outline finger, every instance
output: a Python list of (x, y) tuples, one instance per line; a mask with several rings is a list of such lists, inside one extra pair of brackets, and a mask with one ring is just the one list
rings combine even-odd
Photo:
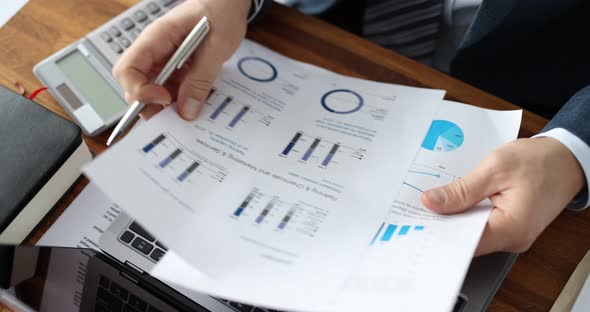
[(498, 191), (497, 183), (492, 179), (494, 167), (490, 166), (485, 161), (464, 177), (442, 187), (430, 190), (424, 192), (421, 198), (422, 203), (429, 209), (438, 213), (448, 214), (460, 212), (472, 207), (484, 199)]
[(140, 117), (145, 120), (147, 120), (165, 108), (167, 106), (161, 105), (147, 105), (142, 111), (140, 114)]
[(211, 45), (204, 42), (203, 46), (193, 55), (192, 63), (190, 69), (186, 74), (180, 86), (178, 93), (178, 110), (180, 115), (184, 118), (190, 120), (195, 119), (198, 115), (202, 107), (206, 100), (213, 83), (222, 65), (225, 60), (213, 49)]
[(153, 69), (169, 58), (183, 38), (190, 29), (183, 24), (194, 23), (188, 16), (184, 17), (182, 12), (177, 12), (180, 10), (173, 10), (147, 27), (137, 39), (122, 56), (113, 69), (114, 76), (128, 93), (131, 99), (138, 100), (144, 103), (155, 103), (164, 105), (171, 103), (171, 94), (163, 87), (152, 83), (153, 77)]
[(505, 240), (510, 237), (513, 228), (513, 224), (504, 210), (494, 208), (491, 213), (481, 238), (475, 253), (475, 256), (479, 256), (499, 251), (503, 251), (509, 243)]

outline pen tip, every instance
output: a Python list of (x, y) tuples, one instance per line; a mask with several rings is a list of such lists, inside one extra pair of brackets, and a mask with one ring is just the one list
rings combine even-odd
[(108, 139), (106, 143), (107, 148), (109, 146), (110, 146), (115, 138), (116, 134), (114, 132)]

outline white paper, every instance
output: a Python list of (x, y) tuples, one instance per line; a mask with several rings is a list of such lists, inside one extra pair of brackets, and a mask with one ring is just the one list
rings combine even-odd
[[(36, 244), (42, 246), (50, 246), (88, 248), (99, 251), (98, 241), (102, 234), (119, 214), (121, 210), (93, 184), (89, 183), (72, 203)], [(41, 311), (79, 311), (84, 278), (86, 270), (87, 257), (81, 252), (79, 257), (66, 256), (57, 254), (52, 256), (51, 263), (57, 264), (48, 268), (46, 283), (58, 285), (71, 285), (70, 289), (64, 289), (60, 287), (46, 287), (42, 298)], [(63, 301), (65, 291), (71, 293), (71, 301)], [(78, 270), (63, 269), (77, 266)], [(66, 261), (69, 265), (63, 265)]]
[(0, 0), (0, 28), (4, 26), (24, 5), (28, 3), (28, 0)]
[[(491, 208), (487, 201), (465, 213), (448, 216), (435, 215), (424, 209), (420, 202), (421, 191), (440, 186), (453, 181), (466, 174), (488, 153), (497, 146), (517, 137), (522, 111), (491, 111), (453, 102), (445, 101), (437, 114), (435, 124), (440, 126), (431, 128), (428, 135), (435, 136), (425, 140), (407, 174), (403, 184), (387, 218), (383, 222), (384, 226), (375, 228), (372, 241), (361, 264), (349, 274), (339, 293), (338, 299), (323, 305), (307, 307), (301, 310), (333, 311), (450, 311), (455, 302), (470, 262)], [(201, 289), (200, 285), (211, 283), (211, 279), (193, 269), (184, 259), (172, 252), (165, 256), (151, 273), (160, 279), (192, 289)], [(396, 230), (386, 234), (390, 225), (396, 225)], [(401, 229), (405, 226), (404, 234), (400, 235)], [(313, 284), (313, 279), (307, 282)]]
[(499, 111), (487, 110), (452, 102), (444, 101), (425, 140), (404, 181), (388, 217), (375, 235), (370, 249), (359, 268), (347, 282), (334, 311), (377, 310), (387, 307), (393, 307), (397, 310), (430, 311), (451, 311), (456, 300), (474, 252), (492, 207), (488, 199), (464, 213), (446, 216), (437, 215), (425, 209), (420, 200), (423, 191), (450, 183), (468, 173), (490, 152), (497, 146), (515, 139), (518, 133), (522, 111)]
[[(255, 304), (260, 303), (286, 309), (303, 309), (336, 296), (338, 288), (360, 259), (376, 227), (381, 223), (394, 197), (392, 186), (400, 183), (445, 92), (379, 83), (344, 77), (313, 66), (296, 62), (246, 40), (232, 59), (225, 64), (203, 111), (195, 122), (184, 121), (170, 108), (158, 114), (99, 157), (85, 169), (85, 173), (110, 197), (138, 221), (209, 278), (209, 282), (197, 286), (202, 291)], [(155, 140), (163, 133), (165, 140)]]

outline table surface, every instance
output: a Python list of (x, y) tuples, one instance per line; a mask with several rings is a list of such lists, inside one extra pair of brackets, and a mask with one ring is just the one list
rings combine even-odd
[[(446, 98), (486, 108), (505, 110), (519, 108), (514, 105), (446, 75), (311, 17), (305, 16), (291, 9), (275, 5), (268, 16), (259, 24), (250, 28), (247, 37), (291, 58), (317, 65), (342, 74), (376, 81), (447, 90)], [(66, 0), (32, 0), (5, 26), (0, 29), (0, 83), (13, 89), (15, 82), (20, 82), (28, 92), (42, 86), (32, 73), (33, 66), (50, 55), (75, 41), (138, 1), (131, 0), (88, 0), (84, 1)], [(590, 247), (590, 209), (579, 213), (565, 211), (546, 230), (528, 252), (521, 255), (491, 304), (490, 311), (545, 311), (549, 310), (577, 264)], [(72, 188), (31, 234), (26, 243), (34, 244), (60, 215), (89, 181), (81, 177)], [(538, 132), (548, 120), (525, 111), (519, 137), (528, 137)], [(67, 114), (46, 91), (35, 99), (38, 103), (67, 118)], [(108, 132), (94, 138), (84, 137), (94, 155), (104, 151)]]

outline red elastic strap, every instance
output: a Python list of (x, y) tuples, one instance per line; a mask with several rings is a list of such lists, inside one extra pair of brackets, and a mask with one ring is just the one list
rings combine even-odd
[(31, 100), (34, 100), (37, 95), (42, 92), (48, 89), (47, 87), (44, 87), (40, 88), (32, 92), (28, 98)]

